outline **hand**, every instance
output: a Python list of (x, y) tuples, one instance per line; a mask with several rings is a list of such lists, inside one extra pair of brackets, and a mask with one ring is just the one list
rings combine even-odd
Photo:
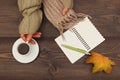
[(35, 42), (31, 39), (34, 38), (40, 38), (41, 37), (41, 33), (39, 32), (34, 33), (36, 34), (21, 34), (20, 37), (26, 42), (33, 44), (35, 44)]
[(66, 14), (69, 10), (70, 9), (65, 7), (62, 11), (62, 14), (63, 16), (66, 15)]

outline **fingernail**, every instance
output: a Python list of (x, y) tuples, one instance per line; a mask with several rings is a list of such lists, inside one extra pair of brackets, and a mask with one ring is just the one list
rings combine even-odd
[(30, 42), (26, 41), (27, 44)]

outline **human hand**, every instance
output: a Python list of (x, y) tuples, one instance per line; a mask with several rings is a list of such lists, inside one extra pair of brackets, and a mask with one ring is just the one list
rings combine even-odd
[(63, 17), (69, 10), (69, 8), (65, 8), (67, 7), (63, 8), (62, 13)]
[(34, 33), (36, 34), (21, 34), (20, 37), (26, 42), (33, 44), (35, 44), (35, 41), (31, 39), (34, 38), (40, 38), (41, 37), (41, 33), (39, 32)]

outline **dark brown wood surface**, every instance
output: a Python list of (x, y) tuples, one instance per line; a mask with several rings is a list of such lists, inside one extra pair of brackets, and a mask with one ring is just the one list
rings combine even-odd
[(40, 53), (37, 59), (33, 62), (29, 64), (22, 64), (16, 61), (13, 57), (11, 51), (13, 43), (19, 38), (18, 30), (18, 26), (21, 20), (21, 15), (18, 10), (17, 4), (17, 0), (0, 0), (0, 80), (120, 80), (120, 34), (120, 0), (74, 0), (75, 6), (74, 4), (74, 8), (76, 12), (80, 12), (88, 14), (92, 16), (92, 21), (96, 26), (97, 28), (102, 34), (106, 39), (107, 40), (94, 49), (95, 51), (100, 52), (109, 57), (116, 62), (117, 65), (113, 67), (113, 70), (111, 74), (106, 74), (102, 72), (95, 74), (91, 74), (92, 65), (88, 64), (85, 64), (85, 61), (88, 56), (85, 56), (74, 64), (71, 64), (69, 61), (57, 45), (53, 39), (59, 35), (59, 33), (48, 20), (44, 17), (40, 30), (43, 34), (41, 39), (35, 39), (38, 41), (40, 48)]

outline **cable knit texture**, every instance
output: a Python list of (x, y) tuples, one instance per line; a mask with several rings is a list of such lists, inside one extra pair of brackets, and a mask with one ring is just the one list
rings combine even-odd
[[(20, 24), (19, 29), (19, 33), (22, 34), (34, 34), (39, 28), (42, 18), (42, 13), (40, 9), (41, 5), (41, 3), (43, 3), (44, 9), (45, 14), (47, 18), (60, 32), (60, 34), (62, 34), (64, 30), (64, 29), (68, 29), (75, 25), (78, 22), (84, 19), (87, 15), (81, 13), (77, 13), (72, 9), (73, 5), (73, 0), (18, 0), (18, 3), (19, 9), (23, 16), (23, 19)], [(62, 15), (62, 11), (65, 7), (69, 8), (69, 10), (65, 16)]]
[(37, 32), (38, 28), (39, 29), (41, 21), (42, 21), (42, 13), (40, 9), (42, 0), (18, 0), (18, 5), (20, 13), (21, 12), (23, 16), (23, 18), (19, 26), (19, 33), (22, 34), (35, 34), (33, 33)]
[[(45, 14), (48, 19), (60, 32), (60, 34), (62, 34), (64, 30), (65, 29), (69, 29), (70, 28), (80, 21), (84, 19), (87, 15), (80, 13), (73, 12), (75, 11), (72, 9), (73, 4), (73, 0), (43, 0), (44, 10)], [(62, 15), (62, 11), (65, 6), (66, 8), (66, 5), (69, 9), (69, 10), (65, 16)]]

